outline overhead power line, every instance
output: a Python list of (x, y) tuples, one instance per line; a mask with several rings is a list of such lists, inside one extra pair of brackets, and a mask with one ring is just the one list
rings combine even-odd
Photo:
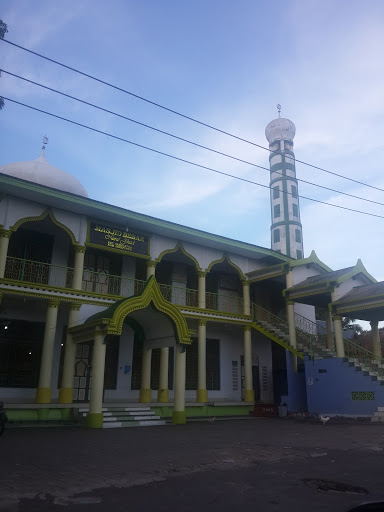
[[(101, 79), (72, 67), (61, 62), (24, 47), (15, 43), (5, 39), (0, 39), (4, 42), (43, 59), (58, 65), (69, 70), (91, 79), (102, 84), (129, 95), (166, 111), (210, 129), (259, 148), (267, 151), (272, 152), (269, 148), (258, 144), (236, 135), (187, 115), (165, 106), (139, 95)], [(298, 159), (295, 161), (312, 168), (367, 187), (384, 192), (384, 189), (371, 185), (323, 168)]]
[[(24, 81), (45, 89), (68, 98), (91, 107), (139, 125), (149, 129), (184, 142), (234, 160), (246, 164), (266, 171), (270, 174), (270, 169), (234, 156), (197, 143), (163, 130), (154, 127), (136, 120), (94, 104), (68, 94), (58, 90), (19, 75), (10, 72), (0, 68), (0, 72), (4, 73)], [(379, 202), (359, 196), (314, 183), (304, 179), (296, 178), (297, 181), (333, 192), (338, 194), (347, 196), (356, 199), (379, 205), (384, 206), (384, 203)], [(283, 175), (281, 171), (273, 171), (277, 174)]]
[[(207, 170), (214, 173), (232, 178), (264, 188), (270, 189), (270, 186), (258, 183), (254, 181), (244, 178), (200, 164), (149, 147), (109, 133), (95, 128), (66, 118), (32, 106), (7, 97), (2, 97), (6, 100), (30, 109), (75, 125), (109, 137), (164, 156), (193, 166)], [(300, 198), (321, 204), (365, 215), (384, 219), (384, 216), (354, 209), (330, 203), (312, 198), (300, 195)], [(290, 192), (286, 191), (282, 191), (285, 195), (294, 195)]]

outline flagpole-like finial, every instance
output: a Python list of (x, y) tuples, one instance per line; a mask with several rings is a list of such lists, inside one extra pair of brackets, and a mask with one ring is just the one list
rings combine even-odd
[(45, 136), (47, 135), (45, 135), (42, 140), (43, 144), (42, 150), (45, 150), (45, 148), (48, 143), (48, 138)]
[(279, 104), (277, 104), (278, 113), (279, 119), (281, 116), (281, 105)]

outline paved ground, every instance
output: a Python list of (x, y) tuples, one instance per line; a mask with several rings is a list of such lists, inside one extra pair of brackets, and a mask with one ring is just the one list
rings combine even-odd
[(14, 512), (131, 511), (232, 511), (251, 507), (256, 511), (300, 511), (307, 507), (312, 511), (343, 511), (365, 501), (384, 500), (384, 425), (341, 423), (331, 420), (325, 425), (305, 420), (255, 418), (251, 420), (196, 422), (181, 426), (96, 430), (73, 428), (9, 428), (0, 440), (0, 509)]

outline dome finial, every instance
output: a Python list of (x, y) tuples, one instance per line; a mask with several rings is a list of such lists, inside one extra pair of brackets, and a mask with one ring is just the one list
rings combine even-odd
[(282, 105), (278, 104), (277, 105), (278, 115), (280, 119), (281, 116), (281, 106)]
[(46, 135), (45, 134), (42, 140), (43, 144), (42, 150), (44, 151), (46, 146), (48, 143), (48, 139)]

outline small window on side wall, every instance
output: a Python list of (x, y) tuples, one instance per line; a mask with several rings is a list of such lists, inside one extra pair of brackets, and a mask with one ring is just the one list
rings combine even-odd
[(292, 191), (292, 196), (293, 198), (297, 198), (297, 187), (293, 185), (292, 184), (291, 193)]
[(280, 231), (279, 229), (275, 229), (273, 232), (273, 242), (276, 243), (280, 242)]
[(293, 215), (294, 217), (298, 217), (298, 208), (297, 204), (294, 204), (292, 205), (293, 209)]
[(301, 250), (297, 250), (297, 259), (302, 259), (302, 252)]
[(301, 243), (301, 231), (298, 229), (296, 229), (295, 232), (295, 239), (297, 243)]
[(280, 217), (280, 206), (279, 204), (274, 206), (274, 218)]
[(277, 186), (275, 187), (273, 187), (273, 199), (278, 199), (280, 195), (279, 187)]

